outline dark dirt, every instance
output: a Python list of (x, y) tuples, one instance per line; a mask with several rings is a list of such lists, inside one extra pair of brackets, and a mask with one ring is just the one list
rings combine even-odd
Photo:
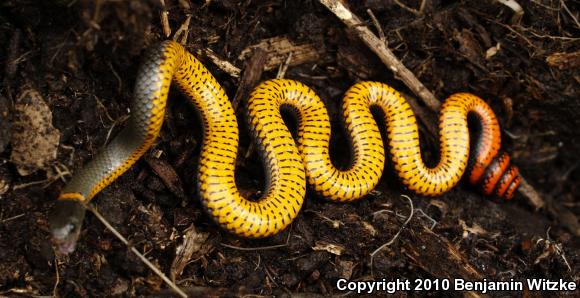
[[(310, 193), (300, 214), (289, 230), (264, 240), (244, 240), (222, 231), (201, 209), (194, 180), (201, 140), (200, 124), (191, 106), (174, 90), (160, 139), (151, 151), (129, 171), (99, 195), (95, 202), (102, 214), (167, 275), (183, 237), (191, 226), (207, 237), (200, 249), (175, 277), (177, 284), (197, 296), (289, 295), (301, 293), (326, 295), (341, 294), (336, 287), (336, 279), (364, 280), (462, 277), (474, 280), (518, 280), (534, 277), (578, 281), (580, 239), (576, 229), (580, 207), (580, 75), (578, 64), (549, 65), (545, 60), (552, 54), (580, 52), (579, 1), (519, 1), (525, 10), (522, 20), (512, 24), (513, 11), (494, 1), (427, 1), (422, 14), (411, 13), (393, 1), (351, 1), (350, 8), (375, 30), (366, 9), (373, 9), (392, 51), (441, 100), (453, 92), (468, 91), (487, 99), (502, 123), (504, 146), (530, 183), (540, 191), (548, 207), (537, 212), (519, 195), (510, 203), (484, 197), (465, 184), (435, 199), (410, 194), (388, 170), (375, 194), (355, 203), (335, 205)], [(0, 70), (3, 83), (0, 92), (0, 295), (123, 296), (168, 295), (167, 287), (91, 214), (87, 216), (77, 252), (57, 259), (49, 241), (47, 213), (64, 184), (55, 169), (77, 170), (105, 145), (110, 129), (114, 135), (124, 124), (141, 53), (148, 47), (164, 39), (160, 19), (161, 1), (7, 0), (0, 3)], [(165, 1), (173, 32), (191, 15), (186, 48), (197, 54), (233, 99), (239, 82), (199, 53), (208, 47), (220, 57), (243, 69), (245, 63), (236, 59), (242, 50), (266, 38), (283, 35), (294, 41), (311, 43), (326, 50), (319, 62), (289, 67), (285, 77), (302, 80), (326, 100), (336, 125), (341, 94), (356, 81), (370, 79), (389, 83), (399, 90), (410, 93), (365, 46), (339, 20), (316, 1)], [(59, 154), (53, 165), (23, 178), (10, 160), (13, 108), (23, 85), (38, 90), (52, 111), (54, 125), (61, 132)], [(254, 152), (239, 166), (240, 185), (249, 191), (261, 189), (263, 173), (258, 155)], [(402, 194), (411, 196), (415, 214), (405, 226), (411, 207)], [(232, 247), (261, 247), (285, 244), (271, 249), (241, 250)], [(244, 132), (240, 152), (246, 153), (250, 141)], [(396, 240), (371, 257), (373, 252), (400, 232)], [(417, 10), (422, 1), (399, 1)], [(521, 296), (520, 292), (502, 292), (491, 296)], [(275, 77), (275, 71), (264, 72), (261, 80)], [(340, 147), (345, 137), (337, 136), (334, 143)], [(552, 293), (563, 297), (572, 293)]]

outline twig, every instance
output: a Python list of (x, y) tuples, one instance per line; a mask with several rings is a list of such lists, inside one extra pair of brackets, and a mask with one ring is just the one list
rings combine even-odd
[(228, 61), (224, 60), (217, 56), (217, 54), (210, 49), (208, 48), (204, 50), (203, 49), (203, 54), (209, 59), (219, 68), (223, 71), (227, 73), (231, 76), (235, 78), (237, 78), (240, 76), (241, 70), (237, 67)]
[(560, 8), (556, 8), (540, 3), (540, 0), (531, 0), (531, 3), (535, 4), (539, 6), (549, 10), (552, 11), (560, 11)]
[[(54, 166), (54, 169), (57, 173), (58, 174), (54, 177), (52, 177), (53, 181), (55, 181), (59, 179), (64, 183), (66, 183), (67, 182), (65, 178), (65, 176), (71, 176), (71, 173), (68, 168), (64, 165), (60, 163), (56, 163)], [(48, 185), (52, 184), (52, 182), (49, 182)], [(62, 168), (59, 167), (63, 166), (62, 167)]]
[(529, 203), (531, 203), (536, 210), (543, 208), (545, 204), (544, 200), (543, 200), (535, 189), (528, 183), (520, 173), (521, 181), (519, 188), (518, 187), (519, 192), (527, 198)]
[(108, 144), (112, 133), (115, 128), (118, 124), (122, 124), (131, 117), (129, 115), (125, 115), (123, 116), (122, 116), (116, 120), (113, 121), (113, 123), (109, 129), (107, 133), (105, 141), (103, 145), (104, 148), (107, 144)]
[(94, 214), (105, 226), (109, 230), (135, 254), (144, 263), (156, 274), (171, 288), (176, 292), (179, 296), (187, 298), (187, 295), (164, 274), (143, 255), (136, 248), (129, 244), (128, 240), (121, 235), (96, 209), (93, 205), (89, 204), (85, 204), (86, 208)]
[(0, 220), (0, 224), (3, 224), (10, 221), (17, 219), (26, 215), (26, 214), (22, 213), (24, 214), (20, 214), (9, 218), (3, 219), (1, 222)]
[[(416, 15), (420, 15), (421, 13), (421, 12), (417, 10), (406, 5), (398, 0), (394, 0), (394, 1), (398, 6), (407, 11)], [(420, 5), (423, 6), (423, 4)]]
[(416, 94), (420, 97), (431, 110), (438, 111), (441, 104), (435, 97), (414, 75), (410, 70), (403, 65), (391, 51), (387, 48), (385, 44), (370, 31), (359, 18), (347, 9), (340, 1), (324, 0), (318, 0), (332, 12), (351, 29), (355, 31), (363, 41), (391, 70), (403, 82)]
[(564, 9), (574, 21), (577, 27), (580, 29), (580, 23), (578, 19), (575, 16), (569, 9), (565, 3), (565, 1), (561, 0), (559, 1)]
[(186, 19), (182, 25), (177, 29), (173, 37), (173, 40), (179, 42), (183, 45), (187, 44), (187, 40), (189, 33), (189, 26), (192, 16), (191, 14), (187, 14)]
[[(435, 97), (416, 77), (409, 69), (405, 67), (403, 63), (399, 61), (395, 55), (387, 48), (386, 44), (370, 31), (358, 17), (351, 12), (339, 1), (323, 0), (318, 0), (332, 12), (352, 30), (357, 33), (362, 40), (383, 62), (394, 74), (397, 78), (404, 82), (407, 87), (423, 100), (431, 111), (439, 111), (441, 104)], [(433, 135), (437, 136), (437, 132), (429, 120), (423, 117), (424, 112), (416, 114), (426, 126), (427, 130)], [(412, 99), (407, 98), (413, 107), (420, 105), (413, 103)]]
[[(37, 185), (42, 184), (42, 188), (45, 188), (49, 186), (59, 179), (60, 179), (64, 182), (66, 182), (64, 178), (64, 176), (70, 176), (71, 174), (67, 167), (59, 163), (54, 165), (54, 169), (56, 170), (57, 174), (56, 176), (51, 176), (46, 179), (38, 181), (34, 181), (17, 185), (13, 186), (13, 190), (17, 190)], [(63, 171), (57, 166), (60, 165), (64, 167)]]
[(272, 276), (270, 272), (269, 271), (267, 266), (264, 266), (264, 270), (267, 275), (272, 282), (273, 282), (276, 287), (279, 287), (275, 280)]
[(420, 3), (419, 10), (420, 14), (422, 14), (426, 6), (427, 2), (426, 0), (421, 0), (421, 5)]
[(561, 244), (556, 243), (555, 246), (557, 254), (559, 254), (563, 260), (568, 269), (569, 272), (572, 272), (572, 269), (565, 255)]
[(290, 52), (287, 58), (283, 64), (281, 64), (278, 70), (278, 72), (276, 76), (277, 79), (281, 79), (284, 78), (286, 72), (292, 59), (292, 52)]
[(531, 48), (535, 49), (537, 48), (528, 38), (518, 31), (511, 26), (496, 21), (491, 19), (487, 19), (494, 23), (507, 29), (525, 41)]
[(556, 252), (563, 260), (568, 269), (569, 272), (573, 271), (567, 259), (564, 254), (561, 244), (551, 240), (549, 233), (550, 233), (551, 227), (548, 227), (546, 234), (546, 239), (539, 239), (537, 243), (540, 241), (544, 241), (544, 243), (548, 246), (552, 244), (553, 244), (556, 250)]
[(51, 181), (51, 179), (42, 179), (44, 180), (37, 181), (27, 182), (29, 183), (24, 183), (13, 186), (13, 190), (17, 190), (25, 188), (36, 185), (43, 184), (47, 182)]
[(370, 254), (371, 258), (370, 262), (371, 272), (373, 271), (372, 267), (373, 269), (374, 256), (379, 252), (386, 247), (391, 245), (399, 236), (403, 230), (411, 220), (414, 214), (414, 208), (413, 203), (410, 197), (406, 195), (400, 195), (405, 198), (409, 201), (410, 207), (410, 211), (409, 215), (407, 219), (401, 226), (398, 232), (387, 242), (382, 245)]
[(380, 40), (385, 43), (386, 42), (386, 38), (383, 31), (381, 26), (378, 20), (371, 9), (367, 9), (367, 12), (371, 18), (376, 29), (379, 35)]
[[(111, 71), (115, 77), (117, 79), (118, 83), (117, 93), (121, 94), (123, 89), (122, 86), (122, 80), (118, 73), (117, 73), (115, 69), (110, 61), (107, 61), (108, 65), (111, 70)], [(108, 115), (110, 119), (110, 117), (107, 112), (107, 117)]]
[(519, 25), (515, 27), (517, 27), (523, 31), (528, 32), (532, 35), (537, 38), (546, 39), (558, 40), (562, 40), (566, 42), (574, 42), (580, 40), (580, 38), (576, 37), (558, 36), (551, 35), (541, 34), (536, 33), (535, 31), (529, 28), (524, 27), (520, 25)]
[(56, 257), (56, 255), (54, 259), (56, 279), (55, 283), (53, 287), (53, 297), (58, 297), (57, 293), (59, 282), (60, 284), (60, 276), (59, 272), (58, 261)]
[[(419, 97), (431, 111), (435, 112), (439, 110), (441, 104), (435, 97), (415, 76), (410, 70), (406, 68), (378, 37), (377, 37), (365, 26), (361, 20), (343, 5), (341, 1), (323, 0), (318, 0), (333, 13), (348, 27), (356, 32), (363, 41), (383, 62), (405, 85)], [(544, 206), (544, 201), (533, 187), (526, 182), (522, 176), (522, 184), (519, 188), (519, 192), (526, 198), (528, 202), (538, 209)], [(533, 44), (526, 38), (509, 26), (498, 23), (522, 37), (533, 47)], [(431, 127), (419, 113), (419, 118), (425, 123), (430, 133), (436, 135), (437, 131), (431, 131)], [(419, 106), (410, 101), (414, 109)]]
[[(93, 95), (93, 99), (94, 98), (96, 103), (99, 108), (103, 109), (104, 113), (105, 111), (105, 115), (109, 120), (109, 121), (113, 122), (115, 121), (110, 115), (108, 112), (108, 110), (104, 104), (102, 102), (97, 96)], [(117, 74), (117, 78), (118, 77), (120, 81), (120, 79)], [(119, 88), (119, 92), (120, 94), (120, 90)], [(111, 68), (112, 70), (112, 65)], [(102, 123), (102, 118), (101, 121)]]
[(437, 221), (427, 214), (421, 209), (416, 209), (416, 213), (420, 213), (423, 217), (427, 218), (432, 224), (429, 228), (429, 230), (433, 230), (434, 228), (438, 223)]
[(405, 198), (409, 201), (410, 207), (410, 213), (406, 220), (400, 228), (398, 232), (386, 243), (385, 243), (378, 248), (370, 254), (372, 258), (375, 255), (385, 247), (391, 245), (398, 237), (402, 231), (410, 221), (412, 219), (414, 212), (414, 207), (412, 201), (409, 196), (404, 195), (400, 195)]
[(166, 8), (164, 0), (160, 0), (162, 8), (162, 10), (160, 16), (163, 32), (166, 38), (170, 36), (171, 34), (171, 26), (170, 28), (168, 17), (169, 13)]

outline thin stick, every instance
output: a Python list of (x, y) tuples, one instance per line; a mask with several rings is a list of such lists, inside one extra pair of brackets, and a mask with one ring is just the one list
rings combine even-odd
[(186, 14), (186, 19), (182, 25), (178, 28), (174, 35), (173, 40), (180, 42), (182, 45), (186, 45), (189, 33), (189, 26), (192, 16), (191, 14)]
[(385, 44), (370, 31), (359, 18), (347, 9), (340, 1), (326, 0), (318, 0), (323, 4), (351, 29), (355, 31), (363, 41), (389, 68), (403, 82), (416, 94), (420, 97), (431, 110), (438, 111), (441, 104), (435, 97), (414, 75), (410, 70), (403, 65), (391, 51), (387, 48)]
[(416, 209), (416, 213), (420, 213), (423, 217), (427, 218), (432, 224), (430, 228), (428, 229), (431, 230), (431, 232), (438, 223), (437, 221), (427, 214), (421, 209)]
[(161, 13), (160, 16), (163, 32), (166, 38), (168, 38), (171, 34), (171, 27), (170, 27), (168, 18), (169, 12), (166, 10), (164, 0), (160, 0), (162, 7)]
[(292, 59), (292, 52), (290, 52), (284, 63), (279, 66), (278, 72), (276, 76), (277, 79), (283, 79), (287, 70)]
[(421, 13), (421, 12), (417, 10), (406, 5), (398, 0), (394, 0), (394, 1), (398, 6), (407, 11), (416, 15), (420, 15)]
[(371, 258), (370, 262), (371, 270), (371, 274), (372, 276), (374, 258), (376, 254), (386, 247), (391, 245), (399, 236), (403, 230), (411, 220), (414, 214), (414, 208), (413, 203), (410, 197), (406, 195), (400, 195), (405, 198), (409, 201), (410, 207), (410, 213), (407, 219), (400, 228), (398, 232), (387, 242), (385, 243), (375, 250), (370, 254)]
[(58, 297), (57, 293), (59, 282), (60, 284), (60, 277), (59, 270), (58, 261), (56, 257), (56, 255), (54, 259), (56, 279), (55, 283), (53, 287), (53, 297)]
[(545, 202), (532, 185), (529, 184), (520, 173), (521, 181), (518, 191), (527, 198), (529, 203), (531, 203), (536, 210), (543, 208), (545, 206)]
[(18, 215), (14, 216), (13, 216), (9, 218), (4, 219), (0, 221), (0, 224), (3, 224), (10, 221), (17, 219), (26, 215), (25, 213), (21, 214)]
[(387, 243), (385, 243), (378, 248), (370, 254), (372, 258), (373, 257), (384, 248), (387, 246), (391, 245), (398, 237), (402, 231), (410, 221), (412, 218), (414, 214), (414, 207), (412, 201), (409, 196), (404, 195), (400, 195), (405, 198), (409, 201), (410, 207), (410, 213), (408, 217), (399, 230)]
[(220, 58), (217, 54), (210, 49), (208, 48), (207, 48), (203, 50), (203, 54), (210, 60), (219, 68), (223, 71), (227, 73), (231, 76), (235, 78), (241, 77), (240, 76), (241, 70), (237, 67), (228, 61)]
[(580, 29), (580, 23), (579, 21), (569, 9), (563, 0), (560, 0), (560, 2), (562, 6), (564, 9), (574, 21), (575, 22), (577, 27)]
[(185, 293), (154, 265), (142, 254), (134, 247), (129, 244), (128, 240), (121, 235), (96, 209), (93, 205), (89, 204), (85, 204), (86, 208), (90, 211), (104, 224), (106, 228), (110, 231), (122, 242), (136, 255), (140, 258), (142, 262), (146, 264), (151, 270), (161, 278), (162, 278), (165, 283), (176, 292), (179, 296), (187, 298), (188, 297)]
[(374, 25), (379, 35), (379, 39), (384, 43), (386, 44), (386, 38), (380, 24), (378, 20), (374, 14), (371, 9), (367, 9), (367, 12), (371, 18)]
[[(387, 47), (385, 43), (383, 42), (366, 27), (363, 22), (339, 1), (327, 0), (319, 0), (319, 2), (329, 9), (333, 13), (351, 29), (355, 31), (363, 41), (383, 62), (404, 84), (419, 97), (431, 111), (436, 112), (440, 109), (441, 104), (435, 97), (415, 76), (409, 69), (407, 69)], [(537, 209), (541, 208), (545, 205), (544, 201), (533, 187), (524, 180), (522, 175), (522, 182), (518, 190), (527, 200), (527, 201)], [(430, 123), (425, 120), (423, 116), (419, 114), (419, 118), (425, 123), (427, 128), (432, 134), (436, 135), (437, 131), (432, 131)], [(500, 24), (514, 31), (510, 26)], [(417, 108), (411, 103), (414, 110)]]
[(25, 183), (13, 186), (13, 190), (17, 190), (25, 188), (36, 185), (43, 184), (51, 180), (49, 179), (44, 179), (44, 180), (29, 182), (30, 183)]

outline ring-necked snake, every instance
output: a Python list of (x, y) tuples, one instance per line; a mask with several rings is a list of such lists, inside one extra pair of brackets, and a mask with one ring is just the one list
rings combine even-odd
[[(410, 106), (399, 93), (387, 85), (376, 82), (363, 82), (355, 84), (345, 94), (342, 107), (345, 123), (352, 146), (352, 162), (348, 170), (339, 170), (332, 164), (329, 154), (331, 129), (328, 113), (321, 99), (308, 87), (298, 81), (277, 79), (266, 81), (253, 90), (248, 101), (248, 117), (251, 130), (262, 154), (266, 172), (266, 191), (259, 201), (248, 200), (241, 195), (236, 186), (234, 175), (238, 146), (238, 125), (233, 108), (223, 89), (205, 67), (178, 43), (167, 41), (148, 51), (138, 73), (132, 106), (132, 115), (127, 125), (113, 141), (89, 163), (77, 172), (62, 192), (50, 218), (53, 238), (61, 252), (73, 252), (86, 209), (83, 205), (132, 166), (155, 141), (162, 125), (169, 88), (172, 80), (191, 100), (200, 113), (204, 127), (204, 137), (197, 180), (199, 194), (204, 206), (221, 226), (238, 235), (249, 237), (264, 237), (278, 233), (291, 223), (301, 208), (305, 196), (307, 183), (323, 197), (337, 201), (352, 201), (365, 196), (376, 186), (383, 172), (385, 155), (381, 134), (369, 108), (376, 107), (382, 110), (387, 128), (390, 155), (397, 173), (407, 187), (419, 194), (432, 196), (442, 194), (457, 184), (466, 169), (470, 183), (481, 183), (483, 192), (510, 199), (520, 182), (517, 168), (510, 166), (508, 154), (500, 153), (500, 129), (494, 113), (482, 99), (467, 93), (454, 94), (445, 101), (440, 112), (440, 161), (434, 168), (426, 167), (421, 157), (418, 125)], [(295, 142), (280, 113), (282, 107), (289, 107), (296, 112), (298, 120), (298, 136)], [(478, 128), (478, 137), (470, 142), (467, 117), (474, 114)]]

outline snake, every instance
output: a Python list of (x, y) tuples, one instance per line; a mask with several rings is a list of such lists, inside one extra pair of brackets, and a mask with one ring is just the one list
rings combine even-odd
[[(356, 83), (345, 94), (342, 101), (342, 114), (351, 149), (349, 167), (337, 168), (330, 158), (331, 121), (324, 103), (311, 88), (300, 82), (288, 79), (273, 79), (262, 82), (252, 91), (247, 102), (247, 121), (265, 170), (265, 190), (258, 200), (250, 200), (241, 194), (235, 182), (235, 172), (239, 141), (239, 130), (235, 111), (224, 90), (204, 65), (177, 42), (165, 41), (146, 51), (137, 75), (131, 107), (131, 115), (126, 125), (112, 141), (87, 164), (74, 174), (57, 199), (49, 219), (52, 238), (61, 253), (69, 253), (75, 250), (88, 202), (131, 167), (153, 145), (162, 127), (171, 82), (194, 104), (203, 124), (203, 139), (196, 180), (198, 193), (204, 209), (224, 229), (242, 237), (255, 238), (267, 237), (283, 231), (298, 214), (306, 196), (307, 186), (326, 199), (341, 202), (350, 202), (364, 197), (376, 187), (384, 171), (386, 157), (390, 156), (395, 171), (405, 186), (419, 195), (436, 196), (451, 190), (465, 175), (470, 183), (479, 185), (484, 194), (511, 199), (521, 180), (517, 167), (511, 165), (509, 155), (502, 151), (499, 123), (494, 113), (484, 100), (470, 93), (455, 93), (443, 102), (439, 118), (439, 163), (429, 168), (422, 159), (418, 125), (411, 106), (399, 92), (384, 83), (368, 81)], [(292, 111), (297, 120), (297, 133), (295, 138), (285, 124), (282, 114), (283, 109)], [(381, 112), (388, 140), (388, 155), (373, 111), (374, 107)], [(475, 120), (471, 125), (474, 137), (470, 137), (468, 115)]]

